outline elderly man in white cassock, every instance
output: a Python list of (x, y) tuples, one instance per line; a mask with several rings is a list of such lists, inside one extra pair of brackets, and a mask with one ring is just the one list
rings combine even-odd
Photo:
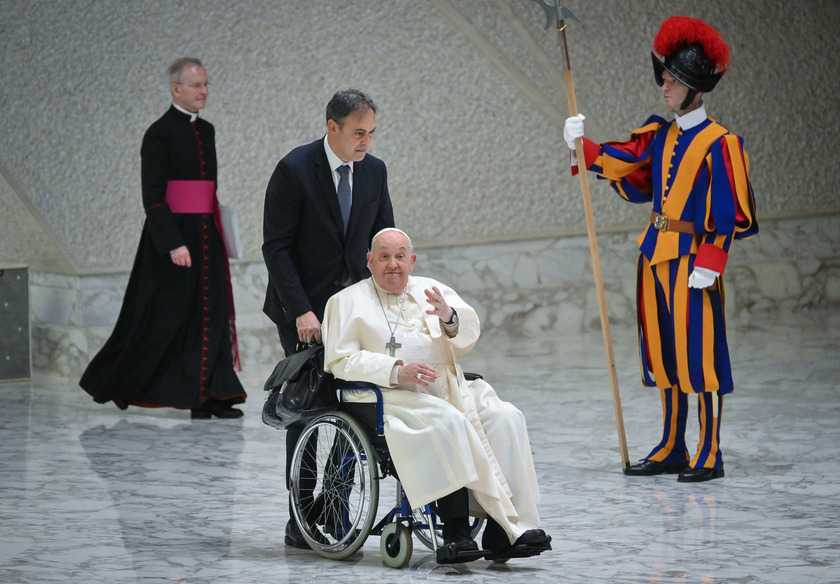
[[(432, 279), (411, 275), (416, 259), (409, 237), (399, 229), (387, 228), (375, 235), (367, 258), (372, 276), (333, 295), (327, 303), (322, 332), (325, 349), (325, 368), (337, 378), (374, 384), (383, 391), (385, 436), (393, 462), (410, 504), (415, 508), (436, 501), (443, 526), (444, 545), (435, 552), (438, 563), (466, 562), (481, 558), (496, 560), (532, 556), (551, 549), (549, 536), (539, 527), (538, 503), (539, 493), (524, 415), (515, 406), (500, 399), (492, 387), (481, 379), (467, 381), (458, 360), (475, 345), (481, 330), (476, 312), (448, 287)], [(470, 537), (469, 514), (488, 517), (481, 547)], [(344, 391), (345, 401), (362, 402), (376, 401), (370, 390)]]

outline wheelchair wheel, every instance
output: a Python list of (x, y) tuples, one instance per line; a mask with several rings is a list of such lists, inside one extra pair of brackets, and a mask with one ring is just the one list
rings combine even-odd
[(364, 431), (353, 418), (341, 412), (330, 412), (311, 421), (302, 432), (294, 451), (291, 466), (290, 486), (292, 511), (303, 536), (312, 549), (323, 557), (338, 560), (349, 557), (361, 548), (370, 532), (378, 506), (379, 492), (379, 479), (374, 452)]
[[(435, 533), (435, 537), (438, 545), (442, 545), (443, 540), (442, 523), (439, 523), (437, 517), (434, 513), (427, 515), (424, 509), (417, 509), (412, 510), (414, 521), (414, 532), (419, 540), (429, 549), (434, 551), (430, 528), (430, 523), (434, 525)], [(471, 524), (471, 535), (475, 540), (485, 523), (484, 519), (473, 517)]]
[(380, 547), (384, 563), (390, 567), (399, 569), (407, 565), (411, 557), (413, 550), (413, 543), (410, 530), (398, 521), (394, 521), (386, 526), (382, 531), (380, 538)]

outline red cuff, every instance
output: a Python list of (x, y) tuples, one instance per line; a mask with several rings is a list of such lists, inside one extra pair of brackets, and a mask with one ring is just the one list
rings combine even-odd
[[(584, 137), (581, 138), (583, 145), (583, 155), (586, 169), (597, 159), (600, 154), (601, 149), (600, 144), (594, 142)], [(575, 176), (578, 174), (579, 168), (576, 164), (572, 168), (572, 175)], [(581, 156), (579, 152), (577, 156)]]
[(728, 258), (728, 253), (716, 246), (704, 243), (699, 246), (696, 256), (694, 266), (710, 269), (721, 274), (724, 272)]

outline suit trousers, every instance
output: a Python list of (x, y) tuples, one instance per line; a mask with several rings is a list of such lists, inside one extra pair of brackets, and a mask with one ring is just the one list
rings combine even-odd
[[(285, 321), (282, 325), (278, 323), (277, 327), (279, 338), (286, 358), (296, 352), (296, 347), (299, 340), (295, 322), (293, 321)], [(286, 475), (286, 485), (288, 490), (290, 478), (292, 458), (296, 444), (302, 433), (304, 426), (303, 421), (289, 425), (286, 429), (286, 461), (285, 465)]]

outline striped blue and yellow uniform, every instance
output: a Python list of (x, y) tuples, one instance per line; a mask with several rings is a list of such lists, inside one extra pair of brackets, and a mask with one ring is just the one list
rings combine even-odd
[[(584, 154), (587, 168), (607, 180), (623, 199), (636, 203), (652, 203), (652, 220), (637, 240), (640, 247), (637, 283), (637, 315), (642, 383), (662, 389), (664, 427), (663, 440), (646, 458), (666, 462), (679, 462), (687, 457), (684, 436), (688, 393), (698, 393), (701, 441), (691, 467), (723, 467), (719, 449), (719, 426), (724, 394), (732, 392), (733, 386), (725, 324), (723, 275), (732, 239), (746, 238), (758, 232), (753, 191), (748, 177), (749, 163), (740, 138), (709, 118), (684, 131), (676, 124), (654, 115), (625, 142), (594, 143), (584, 138)], [(688, 277), (696, 265), (722, 274), (713, 286), (703, 289), (688, 288)], [(675, 230), (653, 219), (657, 215), (682, 224), (683, 229)]]

